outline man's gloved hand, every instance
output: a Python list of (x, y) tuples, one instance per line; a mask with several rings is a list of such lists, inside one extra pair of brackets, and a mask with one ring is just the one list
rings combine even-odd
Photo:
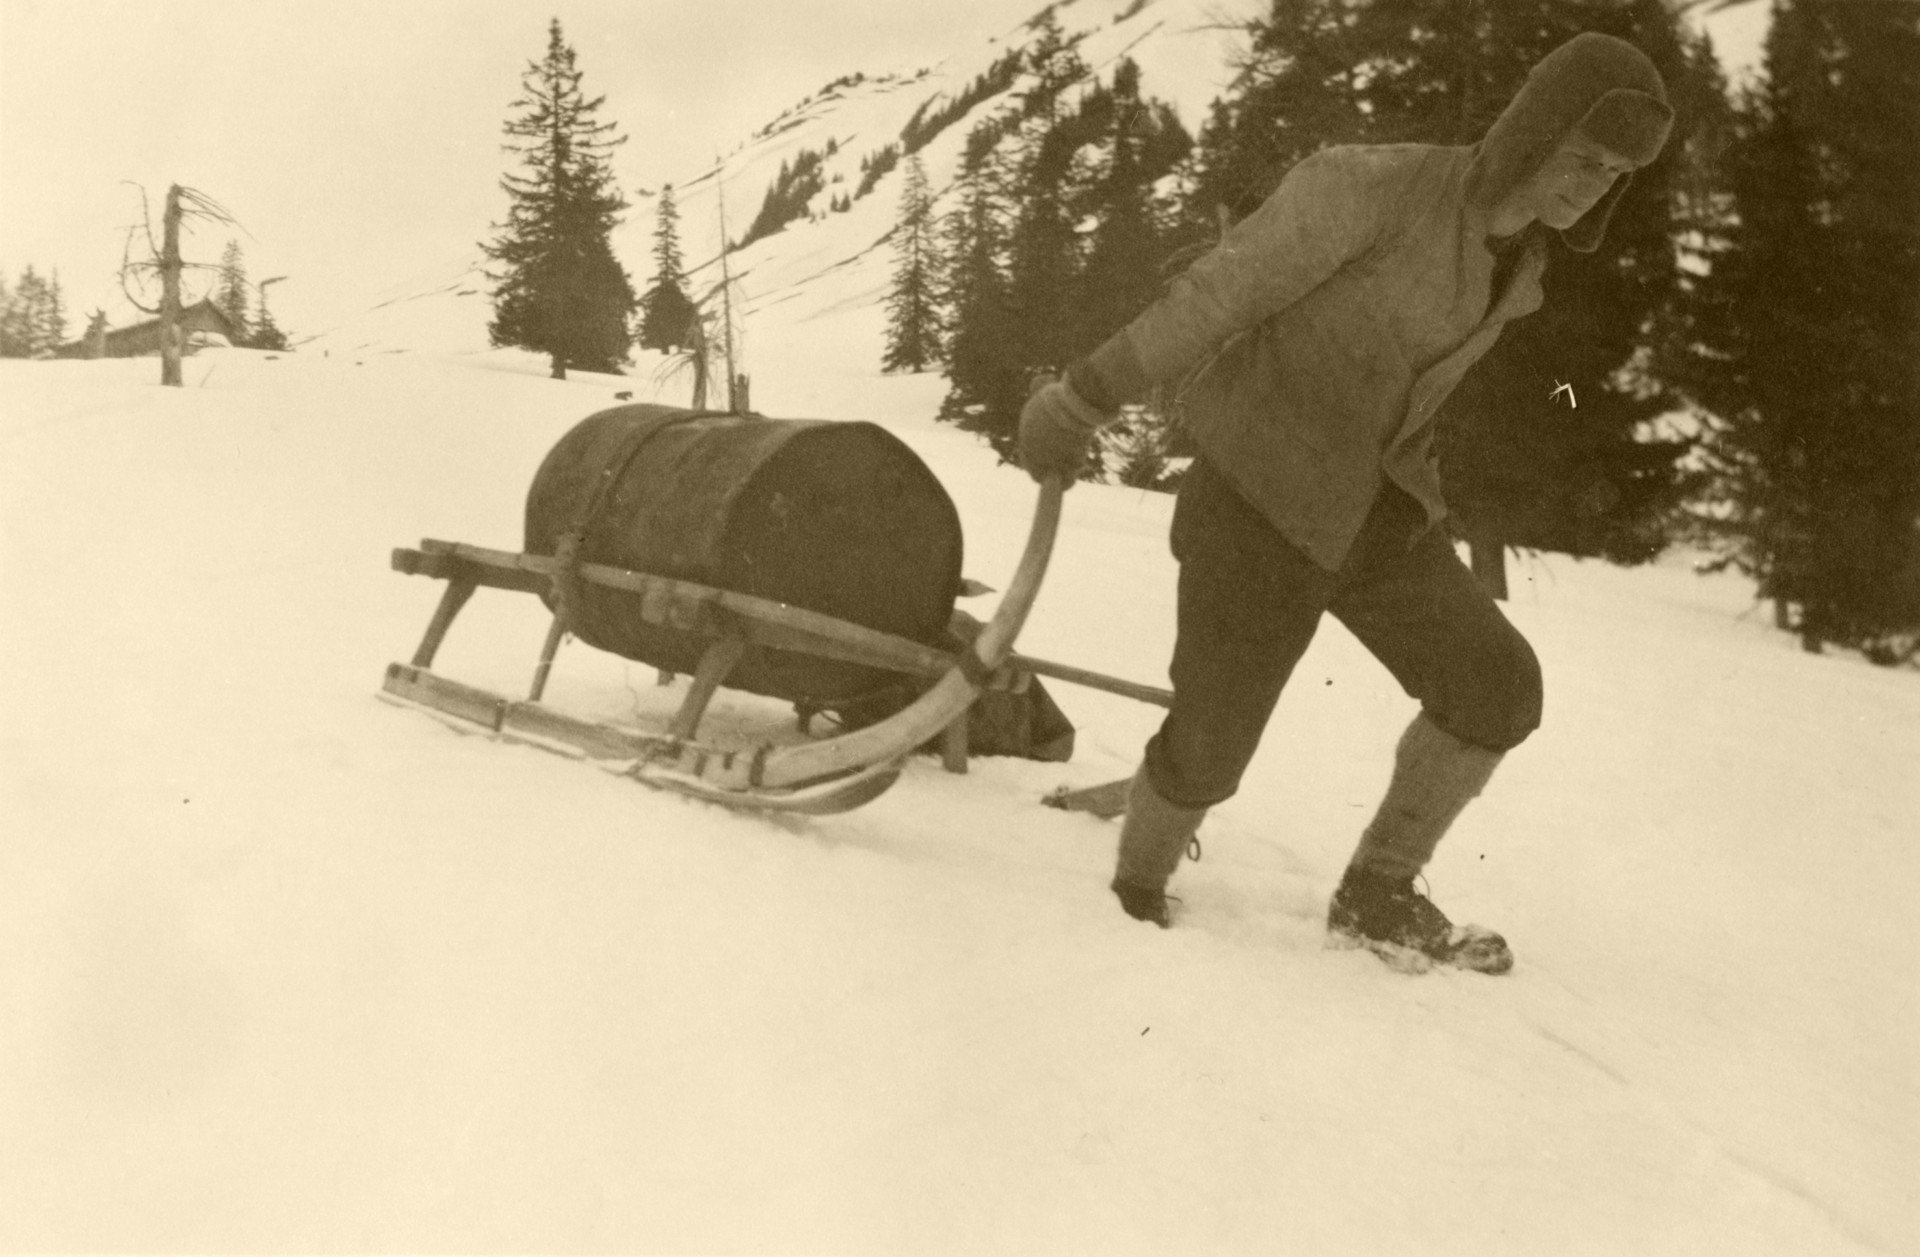
[(1086, 465), (1095, 432), (1113, 418), (1084, 400), (1065, 381), (1047, 380), (1037, 387), (1023, 407), (1020, 420), (1019, 441), (1022, 465), (1037, 482), (1056, 475), (1072, 486)]

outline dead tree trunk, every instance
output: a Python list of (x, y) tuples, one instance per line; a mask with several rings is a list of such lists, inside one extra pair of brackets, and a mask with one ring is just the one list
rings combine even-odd
[(690, 320), (687, 334), (689, 343), (687, 351), (693, 374), (691, 409), (701, 411), (707, 409), (710, 381), (710, 369), (709, 348), (702, 318), (696, 313)]
[(181, 276), (183, 269), (179, 239), (182, 214), (181, 201), (182, 188), (176, 184), (169, 187), (163, 218), (163, 238), (160, 265), (162, 288), (159, 331), (163, 386), (181, 387), (183, 382), (181, 316)]

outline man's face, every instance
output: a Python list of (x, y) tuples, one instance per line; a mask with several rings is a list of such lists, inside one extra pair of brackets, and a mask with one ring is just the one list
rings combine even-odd
[(1590, 139), (1574, 133), (1561, 143), (1529, 180), (1514, 191), (1507, 201), (1514, 210), (1528, 214), (1547, 226), (1561, 231), (1571, 227), (1607, 193), (1618, 178), (1634, 169), (1631, 162)]

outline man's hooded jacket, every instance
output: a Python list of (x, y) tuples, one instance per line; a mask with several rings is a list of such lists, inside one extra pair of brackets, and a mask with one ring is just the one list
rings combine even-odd
[[(1470, 366), (1492, 346), (1506, 323), (1538, 309), (1547, 250), (1539, 231), (1525, 232), (1500, 292), (1487, 226), (1493, 208), (1533, 175), (1564, 139), (1577, 130), (1640, 167), (1658, 155), (1671, 123), (1664, 88), (1651, 62), (1630, 44), (1608, 36), (1584, 33), (1545, 57), (1479, 145), (1462, 147), (1422, 145), (1346, 146), (1324, 149), (1296, 165), (1262, 206), (1233, 228), (1130, 325), (1067, 372), (1076, 393), (1107, 411), (1159, 384), (1179, 386), (1174, 406), (1202, 454), (1297, 547), (1323, 568), (1338, 571), (1387, 476), (1423, 504), (1433, 523), (1446, 516), (1432, 442), (1434, 416)], [(1596, 248), (1630, 174), (1561, 236), (1570, 249)]]

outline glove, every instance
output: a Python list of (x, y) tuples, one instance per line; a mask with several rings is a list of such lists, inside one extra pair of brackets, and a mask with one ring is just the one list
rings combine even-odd
[(1020, 417), (1019, 446), (1023, 466), (1036, 481), (1058, 476), (1071, 485), (1085, 468), (1095, 432), (1113, 418), (1080, 397), (1067, 383), (1058, 380), (1045, 383), (1028, 398)]

